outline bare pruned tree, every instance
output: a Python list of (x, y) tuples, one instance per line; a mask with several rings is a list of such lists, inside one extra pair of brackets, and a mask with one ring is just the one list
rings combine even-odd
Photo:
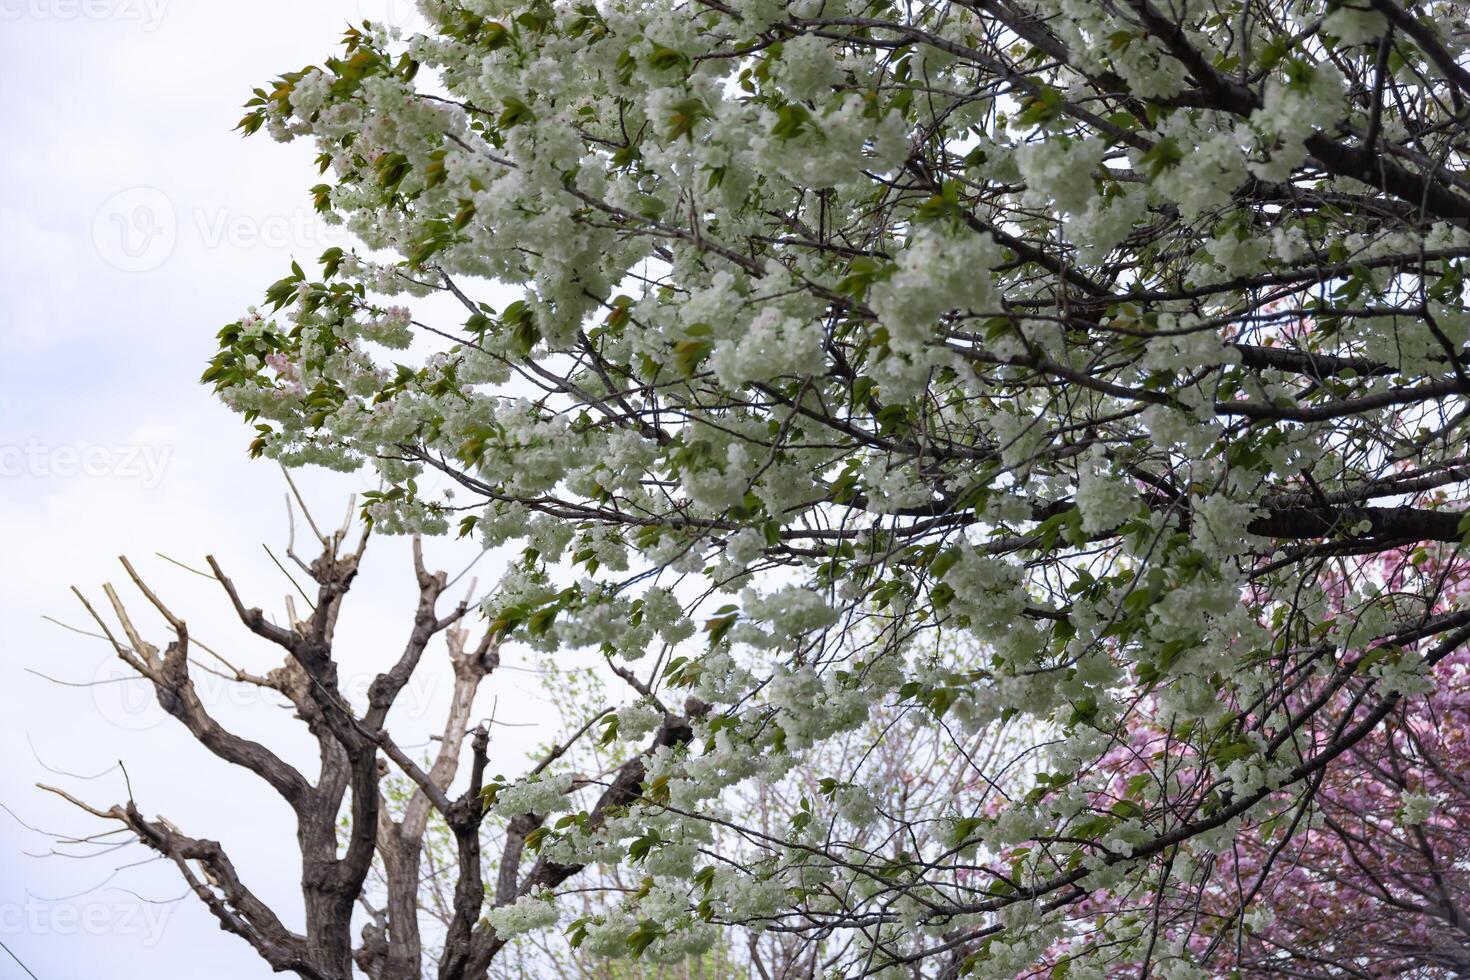
[[(80, 590), (73, 590), (123, 662), (150, 685), (160, 706), (216, 758), (249, 771), (270, 786), (291, 808), (300, 856), (304, 928), (296, 929), (254, 891), (220, 842), (188, 834), (165, 816), (147, 817), (134, 798), (102, 808), (57, 787), (43, 787), (99, 819), (118, 822), (142, 844), (171, 862), (224, 930), (243, 938), (274, 970), (316, 980), (347, 980), (356, 967), (373, 980), (412, 980), (426, 975), (426, 948), (420, 903), (427, 830), (435, 814), (447, 825), (455, 844), (451, 909), (436, 968), (441, 980), (482, 978), (506, 942), (484, 916), (487, 904), (505, 906), (526, 895), (559, 885), (583, 869), (535, 856), (525, 841), (545, 821), (545, 814), (524, 814), (495, 829), (485, 801), (489, 729), (474, 719), (477, 696), (501, 662), (496, 625), (476, 629), (469, 600), (440, 612), (449, 577), (426, 566), (420, 541), (412, 543), (418, 600), (405, 643), (370, 683), (365, 710), (354, 707), (344, 693), (335, 643), (339, 616), (362, 564), (371, 531), (367, 530), (351, 546), (352, 521), (325, 535), (307, 517), (321, 552), (309, 563), (288, 546), (287, 554), (316, 587), (304, 616), (288, 596), (284, 625), (249, 604), (212, 555), (206, 562), (245, 629), (280, 648), (282, 664), (262, 676), (236, 667), (214, 650), (205, 651), (218, 666), (197, 662), (187, 622), (154, 591), (125, 556), (120, 560), (134, 588), (166, 622), (169, 635), (162, 645), (147, 638), (122, 595), (111, 584), (102, 587), (113, 615), (110, 621)], [(231, 731), (211, 713), (195, 682), (201, 669), (285, 697), (316, 743), (320, 767), (313, 778), (268, 747)], [(453, 691), (432, 761), (417, 763), (389, 733), (389, 713), (441, 635), (453, 670)], [(643, 757), (634, 755), (570, 788), (592, 801), (585, 818), (594, 824), (635, 797), (644, 777)], [(667, 714), (649, 749), (689, 739), (687, 720)], [(592, 728), (600, 713), (543, 756), (531, 775), (546, 769)], [(396, 768), (413, 788), (405, 803), (389, 806), (384, 778)], [(492, 840), (499, 853), (484, 853)]]

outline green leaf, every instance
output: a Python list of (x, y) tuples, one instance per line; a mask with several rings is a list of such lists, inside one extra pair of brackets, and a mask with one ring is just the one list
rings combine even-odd
[(813, 128), (811, 112), (801, 105), (794, 102), (781, 107), (777, 112), (777, 121), (771, 131), (773, 135), (782, 140), (791, 140), (809, 128)]
[(694, 127), (700, 121), (711, 117), (711, 113), (701, 100), (694, 98), (688, 98), (675, 103), (672, 107), (674, 111), (670, 118), (667, 133), (667, 139), (673, 141), (683, 137), (692, 137)]
[(722, 616), (717, 616), (707, 621), (704, 626), (704, 630), (709, 636), (708, 642), (709, 648), (714, 648), (723, 640), (738, 621), (738, 613), (732, 613)]
[(534, 121), (536, 117), (534, 113), (526, 103), (515, 97), (509, 97), (502, 102), (504, 107), (497, 119), (497, 126), (503, 130), (511, 129), (523, 123)]
[(963, 554), (958, 547), (952, 547), (938, 554), (929, 565), (929, 572), (934, 578), (941, 579), (957, 564)]
[(698, 371), (701, 364), (714, 351), (714, 344), (705, 340), (684, 340), (676, 343), (673, 348), (673, 358), (675, 367), (684, 378), (692, 378)]
[(1185, 160), (1185, 152), (1178, 140), (1172, 137), (1165, 137), (1160, 139), (1149, 149), (1142, 154), (1141, 161), (1145, 166), (1149, 179), (1154, 179), (1166, 170), (1171, 169)]
[(647, 58), (646, 63), (656, 71), (667, 71), (677, 68), (686, 70), (690, 64), (688, 57), (682, 53), (669, 47), (657, 46)]

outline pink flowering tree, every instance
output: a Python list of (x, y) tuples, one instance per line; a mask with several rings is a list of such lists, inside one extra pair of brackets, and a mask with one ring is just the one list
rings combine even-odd
[[(1470, 781), (1464, 779), (1470, 748), (1470, 655), (1462, 649), (1447, 655), (1372, 731), (1351, 745), (1318, 777), (1274, 797), (1274, 805), (1237, 826), (1226, 848), (1208, 856), (1190, 882), (1154, 896), (1153, 927), (1161, 939), (1187, 945), (1194, 955), (1249, 977), (1455, 976), (1470, 968)], [(1443, 613), (1463, 603), (1470, 567), (1456, 549), (1416, 546), (1340, 564), (1333, 574), (1331, 618), (1354, 617), (1349, 597), (1362, 578), (1389, 592), (1439, 597), (1429, 614)], [(1129, 738), (1103, 760), (1113, 773), (1114, 799), (1126, 799), (1137, 783), (1165, 778), (1183, 746), (1147, 716), (1147, 705), (1132, 722)], [(1303, 714), (1314, 700), (1326, 699), (1318, 723), (1339, 728), (1351, 718), (1364, 686), (1360, 680), (1336, 691), (1318, 678), (1303, 677), (1287, 703)], [(1103, 919), (1125, 911), (1134, 897), (1121, 893), (1095, 893), (1079, 906), (1083, 915)], [(1381, 662), (1398, 654), (1381, 645), (1358, 653), (1359, 663)], [(1149, 962), (1124, 958), (1110, 968), (1117, 975), (1137, 975)], [(1330, 728), (1308, 735), (1325, 741), (1337, 734)]]
[[(1455, 976), (1470, 969), (1470, 872), (1464, 857), (1470, 850), (1470, 786), (1465, 782), (1470, 714), (1467, 656), (1458, 652), (1435, 671), (1436, 692), (1397, 711), (1380, 730), (1348, 751), (1341, 765), (1331, 769), (1315, 793), (1308, 828), (1279, 851), (1272, 836), (1242, 835), (1236, 858), (1240, 875), (1262, 882), (1251, 936), (1227, 936), (1223, 962), (1234, 962), (1245, 975), (1267, 977), (1289, 971), (1296, 976)], [(1227, 888), (1218, 898), (1240, 907), (1247, 897)]]

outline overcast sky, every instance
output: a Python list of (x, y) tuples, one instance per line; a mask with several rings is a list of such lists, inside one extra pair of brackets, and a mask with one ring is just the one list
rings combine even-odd
[[(256, 890), (296, 921), (294, 842), (283, 805), (247, 775), (223, 769), (146, 702), (143, 689), (119, 682), (107, 647), (42, 619), (85, 625), (85, 613), (67, 591), (74, 584), (102, 603), (101, 582), (126, 583), (114, 556), (127, 553), (204, 639), (244, 665), (269, 668), (272, 652), (241, 640), (214, 585), (154, 556), (159, 551), (195, 566), (214, 553), (259, 605), (277, 608), (287, 588), (261, 546), (285, 543), (284, 483), (270, 464), (247, 460), (248, 429), (196, 383), (220, 326), (239, 317), (295, 256), (310, 261), (334, 240), (310, 216), (311, 148), (231, 133), (252, 86), (327, 56), (350, 20), (411, 17), (406, 0), (0, 0), (0, 302), (0, 612), (4, 630), (0, 720), (6, 758), (0, 772), (0, 894), (0, 940), (42, 980), (214, 977), (231, 980), (272, 976), (240, 940), (224, 934), (191, 896), (176, 875), (137, 846), (88, 860), (49, 856), (56, 835), (89, 835), (108, 828), (34, 788), (48, 782), (104, 808), (133, 795), (145, 814), (164, 814), (188, 834), (222, 841)], [(349, 689), (362, 686), (405, 633), (412, 586), (402, 542), (388, 542), (373, 552), (343, 637)], [(283, 711), (205, 685), (214, 710), (297, 758), (305, 749)], [(494, 682), (501, 720), (531, 723), (548, 712), (530, 674), (507, 673)], [(413, 739), (426, 735), (449, 687), (443, 671), (408, 691), (397, 721)], [(320, 510), (340, 515), (357, 480), (308, 473), (302, 487)], [(524, 728), (497, 729), (497, 768), (515, 772), (535, 732)], [(441, 545), (442, 566), (456, 572), (472, 555)], [(499, 576), (493, 554), (476, 571), (484, 586)], [(0, 979), (26, 975), (1, 951)]]

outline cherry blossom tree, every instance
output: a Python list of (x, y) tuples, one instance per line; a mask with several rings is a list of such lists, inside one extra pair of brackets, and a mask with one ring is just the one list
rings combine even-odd
[[(1316, 801), (1358, 770), (1425, 764), (1409, 734), (1431, 724), (1470, 631), (1470, 610), (1432, 573), (1386, 580), (1361, 559), (1434, 549), (1447, 569), (1463, 543), (1467, 414), (1465, 260), (1470, 254), (1464, 5), (1446, 0), (976, 0), (900, 3), (883, 0), (423, 0), (426, 31), (407, 38), (376, 24), (350, 30), (341, 53), (260, 88), (241, 127), (318, 147), (317, 207), (363, 242), (270, 285), (264, 304), (225, 328), (205, 379), (258, 429), (253, 451), (285, 462), (374, 471), (384, 484), (365, 509), (377, 528), (517, 544), (516, 561), (483, 606), (494, 635), (544, 651), (592, 648), (640, 694), (603, 735), (630, 746), (665, 730), (618, 808), (573, 810), (537, 828), (537, 858), (561, 867), (640, 862), (648, 884), (572, 931), (588, 952), (673, 959), (708, 948), (716, 923), (739, 923), (841, 951), (819, 965), (835, 977), (1053, 974), (1097, 978), (1125, 963), (1170, 978), (1218, 976), (1262, 899), (1233, 840), (1255, 826), (1262, 846), (1308, 857), (1319, 820), (1348, 831), (1390, 804), (1373, 798), (1350, 820)], [(846, 772), (799, 826), (740, 829), (759, 853), (736, 859), (705, 847), (729, 790), (793, 773), (827, 741), (898, 705), (962, 747), (978, 732), (1043, 730), (1002, 757), (972, 760), (972, 783), (878, 845), (830, 832)], [(556, 875), (512, 905), (450, 939), (448, 976), (475, 976), (487, 941), (557, 919)], [(573, 775), (554, 766), (488, 793), (498, 817), (514, 820), (564, 798)], [(1237, 908), (1200, 915), (1224, 859), (1241, 866)], [(1414, 775), (1401, 802), (1422, 830), (1438, 818)], [(968, 637), (979, 652), (958, 666), (934, 658), (935, 638)], [(341, 729), (362, 774), (371, 745)], [(1140, 755), (1138, 771), (1119, 779), (1118, 753)]]

